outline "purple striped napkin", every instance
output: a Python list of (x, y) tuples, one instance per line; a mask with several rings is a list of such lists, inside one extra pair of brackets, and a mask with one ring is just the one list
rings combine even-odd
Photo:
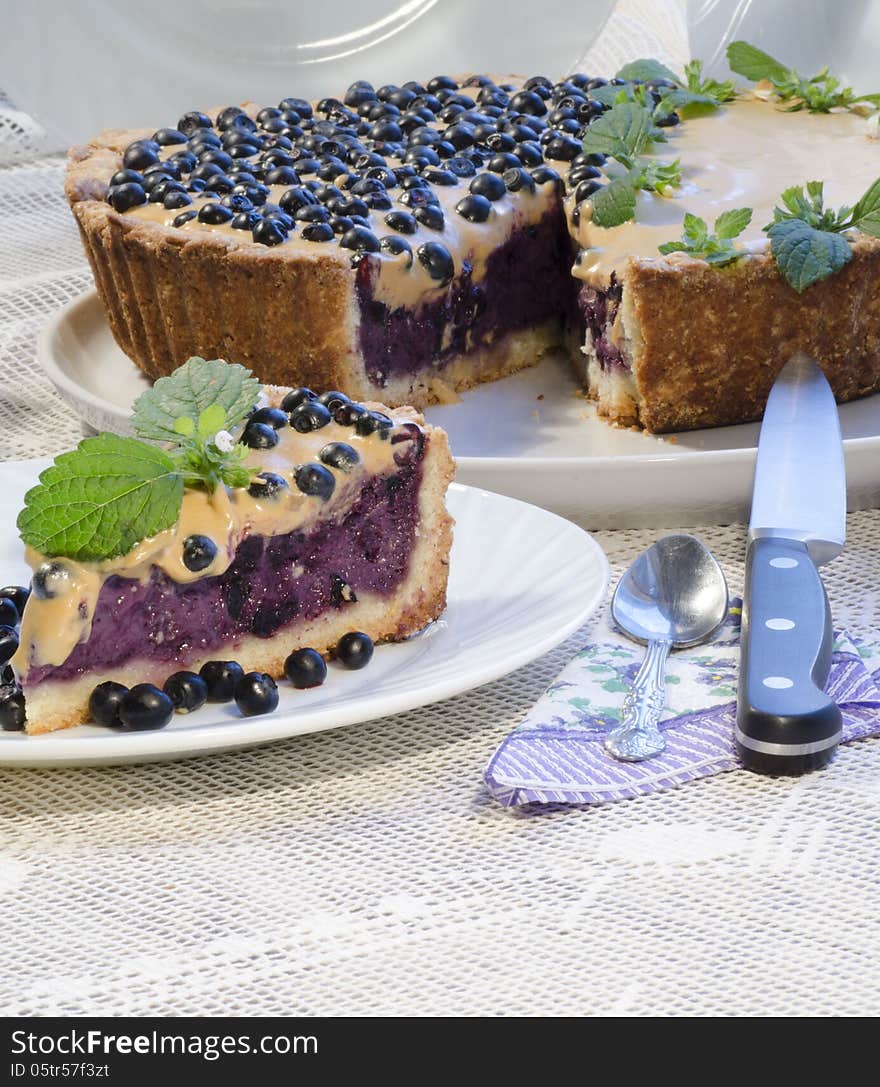
[[(661, 726), (668, 745), (662, 754), (640, 763), (618, 762), (603, 749), (606, 731), (620, 720), (623, 699), (641, 662), (643, 650), (613, 630), (607, 617), (599, 621), (590, 643), (575, 656), (522, 722), (498, 747), (487, 766), (484, 778), (492, 794), (505, 807), (548, 804), (595, 805), (669, 789), (697, 779), (738, 768), (733, 736), (742, 601), (734, 600), (724, 625), (713, 643), (671, 654), (667, 668), (667, 702)], [(840, 705), (843, 716), (843, 743), (880, 733), (880, 643), (855, 643), (844, 633), (836, 637), (827, 693)]]

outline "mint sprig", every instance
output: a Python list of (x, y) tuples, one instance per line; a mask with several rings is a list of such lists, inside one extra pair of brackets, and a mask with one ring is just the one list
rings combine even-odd
[(707, 223), (701, 218), (688, 213), (684, 216), (682, 236), (680, 240), (662, 244), (658, 248), (663, 255), (675, 252), (682, 252), (717, 266), (726, 265), (738, 259), (743, 253), (734, 246), (733, 240), (745, 230), (752, 218), (752, 209), (747, 208), (729, 210), (723, 213), (715, 220), (713, 231), (709, 231)]
[(63, 556), (82, 561), (99, 561), (127, 553), (139, 541), (173, 526), (179, 517), (184, 484), (174, 460), (166, 451), (133, 438), (104, 433), (82, 440), (75, 450), (61, 455), (39, 476), (39, 484), (28, 491), (16, 524), (24, 544), (49, 557)]
[(834, 108), (843, 107), (849, 108), (862, 102), (880, 109), (880, 93), (858, 95), (852, 88), (845, 86), (824, 67), (816, 76), (805, 78), (794, 68), (790, 68), (767, 53), (743, 41), (734, 41), (727, 46), (728, 64), (733, 71), (754, 82), (767, 81), (772, 85), (775, 94), (783, 101), (793, 103), (787, 108), (792, 112), (805, 109), (817, 113), (825, 113)]
[(850, 241), (845, 232), (855, 229), (880, 238), (880, 179), (877, 179), (853, 207), (844, 206), (836, 210), (824, 206), (824, 182), (812, 181), (801, 187), (795, 186), (785, 190), (781, 196), (783, 207), (775, 206), (773, 221), (764, 228), (770, 240), (771, 251), (781, 275), (799, 294), (808, 287), (827, 278), (845, 266), (852, 257)]
[(243, 463), (249, 450), (229, 433), (247, 417), (258, 397), (260, 384), (246, 368), (216, 360), (193, 359), (141, 395), (134, 406), (135, 429), (146, 441), (104, 433), (81, 442), (76, 450), (63, 454), (41, 474), (39, 484), (28, 492), (17, 523), (23, 543), (48, 556), (95, 562), (125, 554), (140, 541), (174, 525), (178, 521), (185, 486), (213, 492), (220, 486), (247, 487), (254, 472)]
[(655, 142), (665, 142), (666, 138), (661, 129), (655, 125), (651, 109), (635, 99), (622, 99), (591, 124), (584, 137), (583, 146), (586, 153), (602, 154), (619, 162), (626, 170), (626, 174), (613, 179), (590, 197), (593, 223), (601, 227), (613, 227), (634, 218), (636, 210), (636, 193), (642, 189), (663, 195), (681, 182), (680, 162), (666, 163), (643, 159), (643, 153)]
[(197, 425), (202, 412), (215, 404), (224, 410), (224, 421), (217, 429), (231, 429), (243, 420), (256, 403), (260, 388), (259, 382), (246, 367), (218, 360), (208, 360), (193, 356), (169, 376), (159, 379), (136, 400), (133, 410), (133, 426), (140, 436), (149, 440), (178, 442), (180, 433), (176, 428), (177, 419), (188, 418)]
[(703, 62), (695, 59), (685, 64), (683, 77), (678, 75), (656, 59), (644, 58), (625, 65), (617, 74), (618, 78), (634, 83), (637, 91), (639, 83), (655, 84), (661, 100), (653, 109), (654, 118), (659, 119), (673, 112), (678, 112), (684, 118), (708, 112), (735, 98), (737, 93), (734, 81), (720, 81), (703, 77)]

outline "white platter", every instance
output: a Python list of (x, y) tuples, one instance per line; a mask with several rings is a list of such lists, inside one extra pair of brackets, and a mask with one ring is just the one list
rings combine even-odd
[[(332, 663), (324, 686), (311, 691), (298, 691), (281, 682), (279, 710), (263, 717), (242, 718), (234, 706), (209, 705), (191, 715), (176, 717), (164, 731), (125, 734), (90, 725), (39, 736), (0, 732), (0, 766), (59, 767), (173, 759), (239, 748), (384, 717), (437, 701), (499, 678), (553, 648), (588, 619), (604, 598), (609, 578), (608, 563), (599, 545), (582, 529), (543, 510), (501, 496), (453, 484), (447, 503), (456, 520), (447, 609), (440, 620), (404, 643), (379, 646), (368, 668), (352, 673)], [(29, 575), (14, 526), (25, 493), (49, 460), (0, 463), (0, 524), (6, 526), (0, 540), (0, 584), (28, 583)]]
[[(538, 367), (465, 393), (457, 403), (428, 408), (427, 418), (447, 429), (457, 461), (459, 482), (512, 496), (574, 518), (594, 528), (680, 526), (747, 519), (753, 479), (758, 423), (659, 436), (611, 427), (597, 417), (594, 407), (579, 395), (566, 359), (547, 359)], [(61, 309), (44, 328), (37, 345), (38, 358), (61, 394), (90, 427), (128, 433), (131, 404), (148, 383), (113, 340), (96, 293), (90, 292)], [(840, 415), (845, 444), (850, 509), (880, 505), (880, 395), (842, 406)]]

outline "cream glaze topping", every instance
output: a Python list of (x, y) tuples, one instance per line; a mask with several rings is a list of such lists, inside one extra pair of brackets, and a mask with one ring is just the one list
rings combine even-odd
[[(537, 223), (547, 210), (557, 205), (558, 197), (552, 181), (536, 187), (535, 194), (520, 191), (514, 198), (507, 194), (493, 204), (489, 218), (483, 223), (470, 223), (455, 210), (455, 205), (469, 193), (470, 179), (461, 179), (453, 186), (431, 186), (444, 213), (444, 228), (438, 232), (419, 224), (415, 233), (403, 236), (412, 248), (412, 265), (407, 254), (394, 255), (381, 252), (369, 256), (378, 263), (378, 272), (373, 283), (373, 296), (393, 309), (402, 306), (414, 307), (421, 302), (430, 301), (447, 289), (431, 278), (416, 256), (419, 246), (427, 242), (440, 242), (448, 249), (454, 261), (456, 275), (460, 274), (465, 260), (471, 265), (473, 282), (478, 282), (485, 277), (487, 261), (493, 251), (519, 229)], [(201, 223), (196, 217), (176, 228), (186, 234), (221, 237), (232, 245), (247, 246), (250, 252), (259, 251), (264, 257), (281, 252), (315, 259), (331, 255), (348, 260), (352, 253), (333, 242), (311, 242), (299, 236), (303, 223), (298, 223), (286, 242), (271, 248), (253, 242), (250, 231), (233, 229), (228, 223), (216, 225)], [(212, 200), (203, 196), (194, 196), (192, 204), (184, 208), (166, 210), (161, 203), (145, 204), (125, 212), (126, 217), (172, 226), (175, 218), (183, 212), (196, 210)], [(396, 233), (383, 222), (389, 211), (370, 211), (370, 230), (379, 236)], [(276, 204), (290, 185), (272, 185), (268, 202)], [(407, 210), (396, 201), (402, 190), (396, 188), (388, 191), (396, 209)]]
[[(306, 529), (319, 520), (344, 517), (370, 477), (392, 474), (398, 469), (393, 454), (407, 450), (410, 437), (398, 424), (385, 440), (376, 433), (363, 438), (351, 427), (330, 423), (318, 430), (302, 435), (289, 426), (281, 430), (279, 444), (271, 450), (250, 450), (245, 464), (283, 476), (291, 484), (274, 498), (255, 499), (246, 489), (219, 488), (211, 497), (203, 491), (186, 489), (178, 524), (137, 544), (129, 553), (106, 561), (93, 563), (59, 559), (70, 572), (70, 580), (57, 596), (44, 600), (31, 594), (21, 624), (20, 646), (11, 663), (20, 679), (32, 665), (61, 665), (78, 643), (88, 638), (98, 596), (106, 580), (113, 575), (146, 582), (156, 567), (176, 582), (187, 583), (224, 573), (232, 562), (239, 542), (251, 535), (273, 536)], [(359, 463), (348, 473), (325, 465), (335, 478), (335, 489), (328, 501), (301, 493), (293, 480), (296, 466), (318, 461), (321, 448), (332, 442), (346, 442), (359, 453)], [(199, 572), (190, 571), (182, 561), (184, 540), (193, 533), (208, 536), (218, 545), (217, 555), (210, 566)], [(45, 556), (28, 548), (24, 557), (33, 570), (46, 560)], [(403, 408), (392, 413), (396, 424), (411, 420)], [(391, 437), (408, 436), (392, 445)]]
[(629, 257), (677, 263), (694, 259), (677, 253), (663, 258), (657, 248), (660, 244), (680, 238), (684, 213), (690, 212), (711, 223), (726, 209), (753, 207), (752, 222), (736, 242), (749, 253), (763, 252), (770, 245), (761, 228), (772, 221), (774, 205), (781, 204), (782, 190), (814, 180), (824, 180), (826, 206), (852, 205), (880, 175), (880, 143), (868, 138), (870, 129), (864, 117), (848, 110), (828, 114), (786, 113), (773, 103), (749, 96), (705, 116), (691, 119), (666, 131), (668, 143), (655, 145), (652, 156), (666, 162), (680, 157), (684, 177), (681, 187), (665, 197), (639, 192), (635, 220), (610, 229), (595, 226), (589, 219), (589, 202), (581, 203), (579, 226), (572, 225), (573, 199), (569, 196), (566, 202), (571, 232), (585, 252), (572, 271), (575, 276), (597, 286), (607, 285), (611, 272), (620, 272)]

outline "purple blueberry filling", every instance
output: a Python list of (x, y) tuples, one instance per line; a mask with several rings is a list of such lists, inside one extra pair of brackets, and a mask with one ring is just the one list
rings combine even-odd
[(344, 520), (321, 522), (310, 531), (269, 537), (249, 536), (238, 547), (234, 561), (224, 574), (187, 584), (176, 583), (156, 568), (147, 584), (117, 576), (107, 579), (101, 590), (89, 639), (75, 647), (63, 665), (34, 667), (27, 677), (28, 686), (46, 679), (67, 680), (90, 671), (107, 671), (135, 659), (167, 664), (169, 671), (250, 635), (266, 639), (296, 621), (311, 620), (329, 610), (343, 608), (356, 601), (361, 591), (391, 595), (407, 576), (415, 535), (422, 464), (416, 441), (395, 476), (371, 479)]
[(574, 316), (574, 286), (569, 271), (572, 259), (572, 245), (563, 216), (557, 208), (546, 212), (538, 224), (519, 229), (489, 256), (486, 279), (476, 285), (472, 280), (472, 266), (465, 261), (463, 271), (451, 284), (442, 297), (415, 310), (403, 307), (393, 311), (373, 296), (377, 263), (365, 259), (358, 266), (357, 289), (361, 313), (360, 342), (369, 378), (381, 387), (390, 378), (413, 373), (430, 366), (440, 370), (452, 357), (473, 351), (510, 333), (537, 325), (555, 317), (567, 324)]
[(615, 370), (627, 372), (629, 368), (620, 350), (608, 338), (621, 300), (622, 288), (613, 274), (610, 286), (603, 291), (587, 285), (581, 288), (578, 298), (578, 304), (586, 327), (591, 337), (593, 347), (602, 370), (606, 372)]

